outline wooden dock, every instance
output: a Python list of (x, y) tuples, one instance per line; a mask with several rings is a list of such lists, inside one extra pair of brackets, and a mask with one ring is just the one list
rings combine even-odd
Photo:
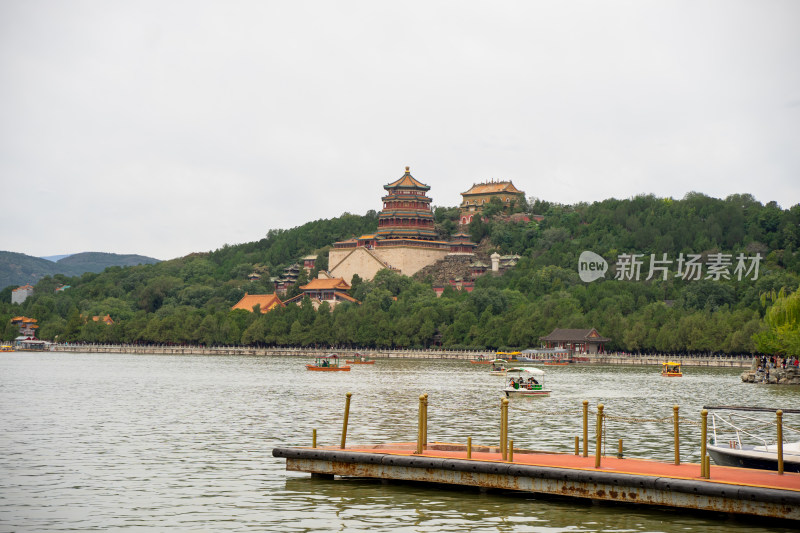
[(286, 459), (286, 469), (324, 477), (343, 476), (437, 483), (517, 491), (598, 500), (682, 508), (800, 521), (800, 474), (711, 465), (709, 479), (701, 477), (701, 464), (685, 463), (679, 465), (648, 460), (602, 457), (600, 467), (595, 469), (595, 456), (588, 456), (515, 449), (505, 462), (498, 447), (472, 445), (469, 459), (466, 445), (449, 443), (431, 443), (418, 455), (416, 443), (394, 443), (371, 446), (301, 448), (285, 447), (272, 449), (273, 456)]

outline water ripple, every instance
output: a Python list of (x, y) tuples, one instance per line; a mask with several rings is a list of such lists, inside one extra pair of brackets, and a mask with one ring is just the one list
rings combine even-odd
[[(485, 368), (463, 362), (382, 360), (373, 367), (354, 367), (350, 373), (308, 373), (301, 358), (15, 353), (0, 358), (0, 531), (80, 531), (124, 529), (230, 531), (454, 531), (629, 532), (760, 531), (751, 524), (675, 513), (664, 509), (621, 507), (511, 493), (355, 479), (320, 480), (285, 470), (284, 461), (270, 456), (274, 446), (310, 445), (314, 428), (321, 446), (340, 443), (345, 392), (353, 392), (347, 444), (415, 440), (419, 394), (429, 393), (429, 439), (494, 444), (499, 433), (500, 378), (489, 376)], [(741, 384), (736, 369), (689, 369), (682, 380), (664, 380), (653, 367), (569, 367), (548, 370), (548, 384), (554, 391), (552, 398), (512, 401), (509, 432), (517, 447), (569, 452), (581, 431), (580, 402), (604, 403), (609, 414), (655, 418), (672, 416), (672, 404), (680, 404), (682, 416), (698, 418), (702, 404), (731, 403), (771, 406), (778, 402), (798, 404), (799, 391)], [(672, 425), (652, 422), (634, 424), (610, 421), (608, 447), (623, 437), (626, 455), (671, 460)], [(687, 456), (700, 438), (691, 426), (681, 430)]]

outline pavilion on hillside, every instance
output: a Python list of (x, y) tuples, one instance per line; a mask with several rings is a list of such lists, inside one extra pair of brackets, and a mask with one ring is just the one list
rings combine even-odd
[(473, 185), (468, 191), (461, 193), (463, 199), (460, 208), (460, 222), (462, 225), (469, 224), (475, 215), (481, 213), (485, 204), (490, 203), (492, 198), (498, 198), (503, 205), (507, 207), (513, 203), (525, 198), (525, 194), (514, 186), (510, 180), (508, 181), (492, 181)]
[(451, 237), (450, 244), (450, 254), (463, 254), (474, 255), (477, 244), (471, 241), (470, 235), (462, 231), (460, 231)]
[(303, 268), (308, 272), (314, 269), (316, 262), (317, 255), (310, 254), (305, 256), (302, 258), (303, 262)]
[(296, 283), (299, 276), (301, 266), (295, 263), (284, 269), (283, 274), (279, 277), (270, 280), (273, 281), (275, 289), (275, 293), (283, 295), (287, 292), (290, 287)]
[(346, 291), (350, 290), (351, 286), (342, 278), (323, 278), (314, 278), (307, 284), (300, 287), (302, 293), (285, 301), (284, 303), (294, 303), (299, 305), (305, 297), (309, 297), (316, 310), (322, 302), (328, 302), (331, 308), (342, 302), (360, 303), (357, 299), (351, 297)]
[(252, 294), (245, 293), (241, 300), (234, 305), (231, 309), (234, 310), (239, 309), (251, 312), (253, 312), (254, 306), (259, 305), (262, 314), (270, 311), (279, 306), (281, 307), (285, 307), (284, 303), (279, 298), (276, 294)]
[(35, 337), (35, 330), (39, 328), (37, 319), (21, 316), (11, 318), (11, 324), (17, 326), (19, 330), (20, 336)]
[(98, 315), (92, 316), (92, 320), (95, 322), (101, 322), (105, 324), (106, 325), (112, 325), (116, 322), (110, 317), (110, 314), (106, 314), (106, 315), (102, 317)]

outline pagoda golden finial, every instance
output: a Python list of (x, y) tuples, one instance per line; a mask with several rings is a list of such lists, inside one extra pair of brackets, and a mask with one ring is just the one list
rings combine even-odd
[(405, 167), (406, 172), (409, 172), (410, 171), (410, 167), (408, 166)]

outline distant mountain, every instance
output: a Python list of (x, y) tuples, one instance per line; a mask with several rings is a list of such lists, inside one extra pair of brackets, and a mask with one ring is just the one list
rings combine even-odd
[(61, 255), (45, 256), (40, 258), (45, 259), (54, 262), (56, 262), (69, 256), (73, 254), (63, 254)]
[(4, 251), (0, 251), (0, 287), (4, 288), (10, 285), (19, 286), (28, 283), (33, 285), (46, 276), (50, 276), (60, 273), (64, 273), (63, 268), (56, 263), (48, 260), (19, 253)]
[(144, 256), (131, 254), (122, 255), (110, 253), (94, 252), (84, 252), (71, 255), (57, 261), (57, 265), (65, 267), (70, 267), (73, 271), (82, 273), (87, 272), (102, 272), (105, 268), (113, 266), (130, 266), (142, 264), (152, 264), (160, 262), (160, 260)]
[(34, 284), (44, 277), (59, 274), (70, 276), (76, 276), (88, 272), (101, 272), (110, 266), (131, 266), (141, 264), (151, 264), (161, 262), (157, 259), (139, 255), (126, 255), (97, 252), (87, 252), (65, 256), (56, 262), (46, 259), (8, 251), (0, 251), (0, 289), (10, 286), (19, 286), (27, 283)]

